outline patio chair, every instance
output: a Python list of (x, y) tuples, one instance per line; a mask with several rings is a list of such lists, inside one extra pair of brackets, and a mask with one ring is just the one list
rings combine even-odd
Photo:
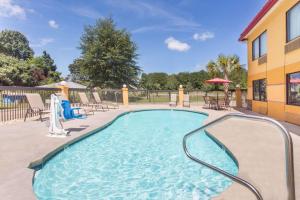
[[(61, 100), (61, 104), (63, 108), (63, 116), (65, 120), (76, 119), (83, 119), (87, 117), (88, 113), (92, 112), (94, 115), (94, 110), (90, 107), (71, 107), (71, 104), (69, 100)], [(84, 111), (83, 112), (83, 114), (80, 114), (80, 110)]]
[(187, 94), (185, 95), (184, 96), (183, 103), (183, 107), (190, 107), (190, 99), (188, 94)]
[(43, 114), (47, 114), (51, 111), (46, 109), (41, 97), (40, 94), (36, 93), (26, 93), (25, 96), (26, 97), (30, 107), (27, 110), (24, 118), (24, 122), (25, 122), (29, 114), (36, 113), (38, 112), (40, 119), (41, 123), (43, 121), (42, 116)]
[(219, 98), (217, 104), (217, 108), (216, 106), (217, 110), (226, 109), (226, 99), (224, 98)]
[(102, 105), (104, 104), (96, 103), (90, 103), (87, 97), (86, 93), (80, 92), (78, 94), (80, 98), (81, 102), (82, 105), (86, 107), (90, 107), (95, 110), (98, 110), (99, 108), (103, 110), (104, 111), (109, 110), (108, 106)]
[(208, 96), (208, 99), (210, 106), (211, 109), (219, 109), (218, 101), (215, 97), (211, 96)]
[(207, 96), (203, 96), (204, 103), (203, 108), (209, 108), (210, 110), (211, 106), (210, 101), (209, 102), (209, 97)]
[(98, 104), (107, 105), (107, 107), (111, 106), (110, 108), (116, 109), (120, 107), (119, 106), (117, 103), (113, 103), (103, 102), (100, 97), (98, 93), (99, 92), (93, 92), (93, 96), (96, 103)]
[(231, 104), (230, 106), (231, 102), (231, 97), (228, 96), (225, 100), (225, 108), (228, 109), (228, 107), (230, 111), (231, 109)]
[(175, 106), (176, 108), (177, 104), (177, 94), (171, 94), (171, 99), (169, 103), (169, 106)]

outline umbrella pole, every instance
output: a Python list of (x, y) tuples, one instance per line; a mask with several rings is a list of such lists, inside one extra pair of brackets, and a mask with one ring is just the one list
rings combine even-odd
[(218, 98), (218, 94), (219, 84), (216, 84), (217, 88), (216, 87), (217, 91), (217, 102), (216, 109), (219, 110)]
[(217, 92), (217, 110), (219, 110), (218, 97), (218, 89)]

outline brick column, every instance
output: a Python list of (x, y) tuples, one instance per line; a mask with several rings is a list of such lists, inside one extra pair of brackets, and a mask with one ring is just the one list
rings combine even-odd
[(183, 106), (184, 92), (183, 86), (181, 85), (180, 85), (178, 90), (178, 94), (179, 102), (178, 101), (179, 106)]
[(129, 103), (128, 98), (128, 89), (126, 85), (124, 84), (122, 89), (123, 103), (124, 106), (128, 106)]
[(62, 81), (60, 86), (58, 86), (61, 90), (61, 94), (63, 99), (65, 100), (69, 100), (69, 88), (64, 81)]
[(238, 108), (242, 108), (242, 95), (241, 90), (239, 85), (237, 85), (236, 88), (235, 92), (236, 100), (236, 107)]

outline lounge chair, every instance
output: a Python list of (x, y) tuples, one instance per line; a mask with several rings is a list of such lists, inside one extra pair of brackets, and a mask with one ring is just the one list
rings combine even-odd
[(169, 106), (175, 106), (176, 108), (177, 104), (177, 94), (171, 94), (171, 99), (169, 103)]
[(93, 96), (96, 103), (99, 104), (106, 105), (110, 108), (116, 109), (120, 107), (119, 106), (117, 103), (113, 103), (103, 102), (100, 97), (98, 93), (99, 92), (93, 92)]
[(43, 121), (42, 119), (42, 115), (50, 113), (50, 112), (51, 111), (46, 109), (41, 97), (40, 94), (36, 93), (26, 93), (25, 95), (29, 104), (30, 107), (27, 110), (25, 115), (24, 122), (25, 122), (28, 116), (28, 114), (37, 113), (38, 111), (39, 116), (41, 121)]
[(98, 110), (99, 108), (103, 110), (104, 111), (109, 110), (108, 106), (102, 105), (104, 104), (94, 103), (90, 103), (87, 97), (86, 93), (80, 92), (78, 94), (80, 98), (81, 102), (82, 105), (88, 107), (90, 107), (95, 110)]
[(184, 96), (183, 103), (183, 107), (190, 107), (190, 99), (188, 94), (187, 94), (185, 95)]

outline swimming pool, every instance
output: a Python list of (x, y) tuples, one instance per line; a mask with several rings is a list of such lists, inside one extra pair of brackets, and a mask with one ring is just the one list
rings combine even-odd
[[(199, 127), (207, 116), (203, 114), (194, 112), (170, 110), (153, 110), (147, 111), (131, 112), (120, 117), (109, 126), (90, 136), (70, 146), (53, 157), (47, 162), (35, 174), (33, 186), (37, 198), (41, 200), (52, 199), (58, 200), (63, 199), (135, 199), (209, 199), (223, 191), (231, 184), (230, 180), (192, 161), (185, 156), (182, 146), (182, 139), (185, 134)], [(204, 133), (199, 133), (196, 140), (190, 141), (188, 145), (195, 150), (198, 156), (202, 156), (207, 161), (233, 174), (237, 174), (238, 169), (232, 158)]]

